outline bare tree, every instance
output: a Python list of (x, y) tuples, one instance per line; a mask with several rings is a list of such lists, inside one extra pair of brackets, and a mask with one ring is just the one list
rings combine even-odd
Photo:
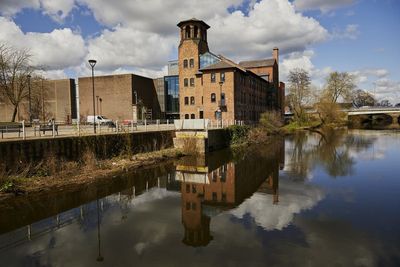
[(312, 96), (310, 87), (311, 83), (309, 73), (303, 69), (296, 68), (290, 72), (288, 77), (289, 85), (289, 96), (288, 98), (290, 102), (290, 106), (294, 113), (295, 119), (303, 123), (306, 119), (305, 106), (309, 104)]
[(11, 121), (14, 122), (18, 111), (19, 106), (22, 101), (28, 97), (28, 76), (32, 74), (33, 70), (30, 61), (31, 56), (27, 50), (19, 50), (4, 44), (0, 44), (0, 97), (5, 101), (9, 101), (13, 107), (13, 111)]
[(337, 71), (330, 73), (326, 80), (326, 86), (324, 92), (325, 96), (329, 98), (332, 103), (336, 103), (338, 101), (339, 97), (341, 97), (345, 100), (347, 100), (351, 99), (352, 93), (355, 87), (354, 79), (353, 75), (350, 74), (346, 72), (335, 72)]
[(372, 95), (366, 91), (362, 90), (363, 89), (358, 89), (353, 93), (352, 98), (353, 105), (357, 107), (368, 106), (374, 106), (377, 102), (373, 95)]

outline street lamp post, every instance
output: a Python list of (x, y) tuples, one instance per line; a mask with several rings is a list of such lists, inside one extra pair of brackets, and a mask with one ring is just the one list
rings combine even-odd
[(95, 95), (94, 78), (94, 68), (97, 62), (96, 60), (90, 59), (88, 61), (91, 67), (92, 71), (92, 82), (93, 100), (93, 116), (94, 122), (93, 120), (94, 133), (96, 133), (96, 120), (95, 103)]
[(222, 81), (219, 82), (220, 88), (220, 100), (219, 107), (217, 112), (219, 113), (219, 117), (221, 128), (222, 126), (222, 103), (223, 105), (222, 100), (222, 86), (224, 82)]
[(31, 82), (30, 84), (31, 79), (31, 75), (29, 74), (27, 75), (28, 81), (28, 89), (29, 105), (29, 121), (31, 125), (32, 123), (32, 115), (31, 100)]
[(98, 115), (102, 115), (99, 108), (99, 96), (96, 96), (96, 98), (97, 112), (100, 114)]

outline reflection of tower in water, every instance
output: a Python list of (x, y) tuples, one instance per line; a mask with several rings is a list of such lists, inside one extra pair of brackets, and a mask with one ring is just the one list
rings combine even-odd
[(201, 246), (206, 246), (213, 238), (210, 232), (210, 222), (212, 216), (226, 210), (235, 208), (257, 191), (273, 195), (272, 200), (274, 204), (278, 204), (279, 200), (278, 190), (279, 182), (279, 170), (282, 165), (282, 155), (280, 149), (283, 149), (283, 142), (269, 147), (268, 152), (255, 155), (253, 159), (232, 160), (233, 156), (230, 152), (218, 152), (202, 158), (198, 157), (194, 159), (184, 160), (176, 166), (176, 180), (181, 181), (182, 213), (182, 222), (185, 229), (183, 243), (194, 247)]

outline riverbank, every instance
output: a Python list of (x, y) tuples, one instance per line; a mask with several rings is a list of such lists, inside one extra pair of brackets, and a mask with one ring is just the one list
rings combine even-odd
[(96, 159), (92, 153), (84, 153), (80, 162), (69, 161), (67, 162), (56, 163), (55, 160), (50, 158), (37, 164), (28, 166), (18, 174), (12, 174), (0, 173), (0, 202), (13, 197), (21, 195), (33, 194), (37, 193), (62, 191), (67, 188), (69, 189), (78, 188), (83, 185), (87, 185), (97, 183), (107, 179), (111, 179), (122, 172), (132, 171), (144, 167), (148, 167), (184, 156), (182, 152), (176, 149), (166, 149), (158, 151), (138, 154), (132, 156), (128, 155), (111, 158), (112, 159), (100, 160)]

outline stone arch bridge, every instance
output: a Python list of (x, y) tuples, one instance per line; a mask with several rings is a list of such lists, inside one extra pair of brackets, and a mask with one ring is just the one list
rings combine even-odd
[(351, 127), (355, 128), (378, 129), (400, 129), (400, 108), (391, 107), (385, 108), (376, 108), (372, 107), (370, 108), (361, 108), (345, 110), (347, 113), (349, 122)]

